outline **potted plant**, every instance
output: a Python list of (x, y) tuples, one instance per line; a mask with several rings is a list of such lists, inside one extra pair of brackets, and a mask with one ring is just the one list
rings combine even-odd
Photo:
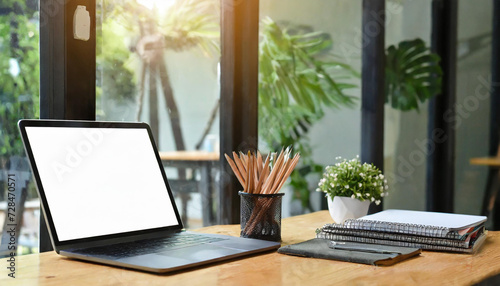
[(319, 182), (317, 190), (325, 193), (328, 200), (328, 205), (331, 216), (336, 223), (341, 223), (347, 219), (357, 218), (366, 215), (368, 210), (369, 204), (373, 202), (380, 205), (381, 198), (388, 195), (388, 188), (387, 181), (381, 171), (372, 164), (365, 163), (361, 164), (358, 155), (356, 158), (349, 160), (336, 157), (337, 163), (326, 167), (323, 176)]

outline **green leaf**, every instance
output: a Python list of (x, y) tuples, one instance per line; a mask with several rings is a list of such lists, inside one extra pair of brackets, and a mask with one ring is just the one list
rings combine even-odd
[(385, 101), (390, 104), (393, 108), (404, 111), (413, 110), (419, 110), (419, 102), (422, 103), (433, 96), (440, 93), (441, 85), (442, 72), (439, 65), (440, 57), (436, 54), (432, 53), (425, 45), (424, 41), (420, 39), (400, 42), (397, 47), (391, 46), (386, 49)]

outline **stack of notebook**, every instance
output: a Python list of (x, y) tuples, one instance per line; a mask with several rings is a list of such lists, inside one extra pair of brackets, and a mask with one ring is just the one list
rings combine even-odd
[(420, 248), (426, 250), (447, 251), (454, 252), (473, 253), (479, 248), (486, 238), (486, 233), (484, 225), (486, 217), (482, 216), (403, 210), (387, 210), (355, 219), (347, 220), (341, 224), (327, 224), (317, 231), (317, 238), (321, 238), (336, 241), (342, 241)]

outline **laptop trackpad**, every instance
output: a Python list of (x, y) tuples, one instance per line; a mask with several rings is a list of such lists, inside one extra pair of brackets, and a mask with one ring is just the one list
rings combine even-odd
[(117, 261), (128, 264), (135, 265), (157, 269), (162, 269), (183, 267), (190, 265), (198, 264), (200, 262), (215, 262), (220, 258), (229, 256), (244, 252), (244, 251), (219, 247), (211, 244), (204, 244), (206, 245), (201, 245), (169, 250), (162, 252), (124, 258), (118, 259)]
[(220, 247), (212, 244), (206, 244), (202, 245), (176, 249), (158, 253), (158, 255), (166, 256), (174, 258), (185, 259), (192, 261), (202, 261), (215, 259), (232, 255), (244, 252), (240, 250)]

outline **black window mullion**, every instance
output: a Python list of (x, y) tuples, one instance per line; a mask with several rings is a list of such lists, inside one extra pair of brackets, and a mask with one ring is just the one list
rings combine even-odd
[[(95, 81), (96, 77), (95, 50), (95, 0), (40, 0), (40, 117), (44, 119), (70, 119), (95, 120)], [(73, 22), (75, 11), (78, 5), (85, 6), (90, 15), (90, 37), (88, 41), (78, 40), (73, 37)], [(40, 252), (52, 250), (50, 239), (44, 219), (40, 217)]]
[[(443, 72), (442, 87), (442, 92), (434, 97), (429, 102), (429, 111), (428, 138), (433, 139), (435, 147), (433, 152), (429, 152), (427, 166), (427, 211), (453, 212), (453, 206), (455, 167), (455, 129), (454, 122), (447, 119), (455, 116), (456, 88), (456, 78), (457, 22), (458, 0), (433, 0), (432, 5), (432, 25), (431, 50), (439, 55), (442, 58), (440, 64)], [(437, 130), (442, 134), (441, 138), (446, 138), (446, 140), (434, 140)], [(442, 116), (446, 114), (451, 117)]]
[(233, 151), (244, 151), (257, 149), (257, 136), (258, 78), (258, 43), (259, 1), (221, 0), (221, 98), (220, 121), (220, 132), (221, 142), (220, 146), (221, 160), (221, 174), (219, 198), (220, 211), (219, 216), (219, 223), (239, 223), (239, 198), (237, 193), (241, 188), (235, 177), (225, 161), (223, 154), (229, 154)]
[[(363, 33), (362, 46), (362, 104), (361, 108), (362, 112), (361, 157), (362, 162), (372, 163), (383, 171), (384, 156), (383, 152), (384, 148), (384, 108), (385, 64), (385, 0), (363, 0), (362, 29)], [(372, 213), (382, 210), (382, 204), (379, 205), (371, 204), (369, 212)]]

